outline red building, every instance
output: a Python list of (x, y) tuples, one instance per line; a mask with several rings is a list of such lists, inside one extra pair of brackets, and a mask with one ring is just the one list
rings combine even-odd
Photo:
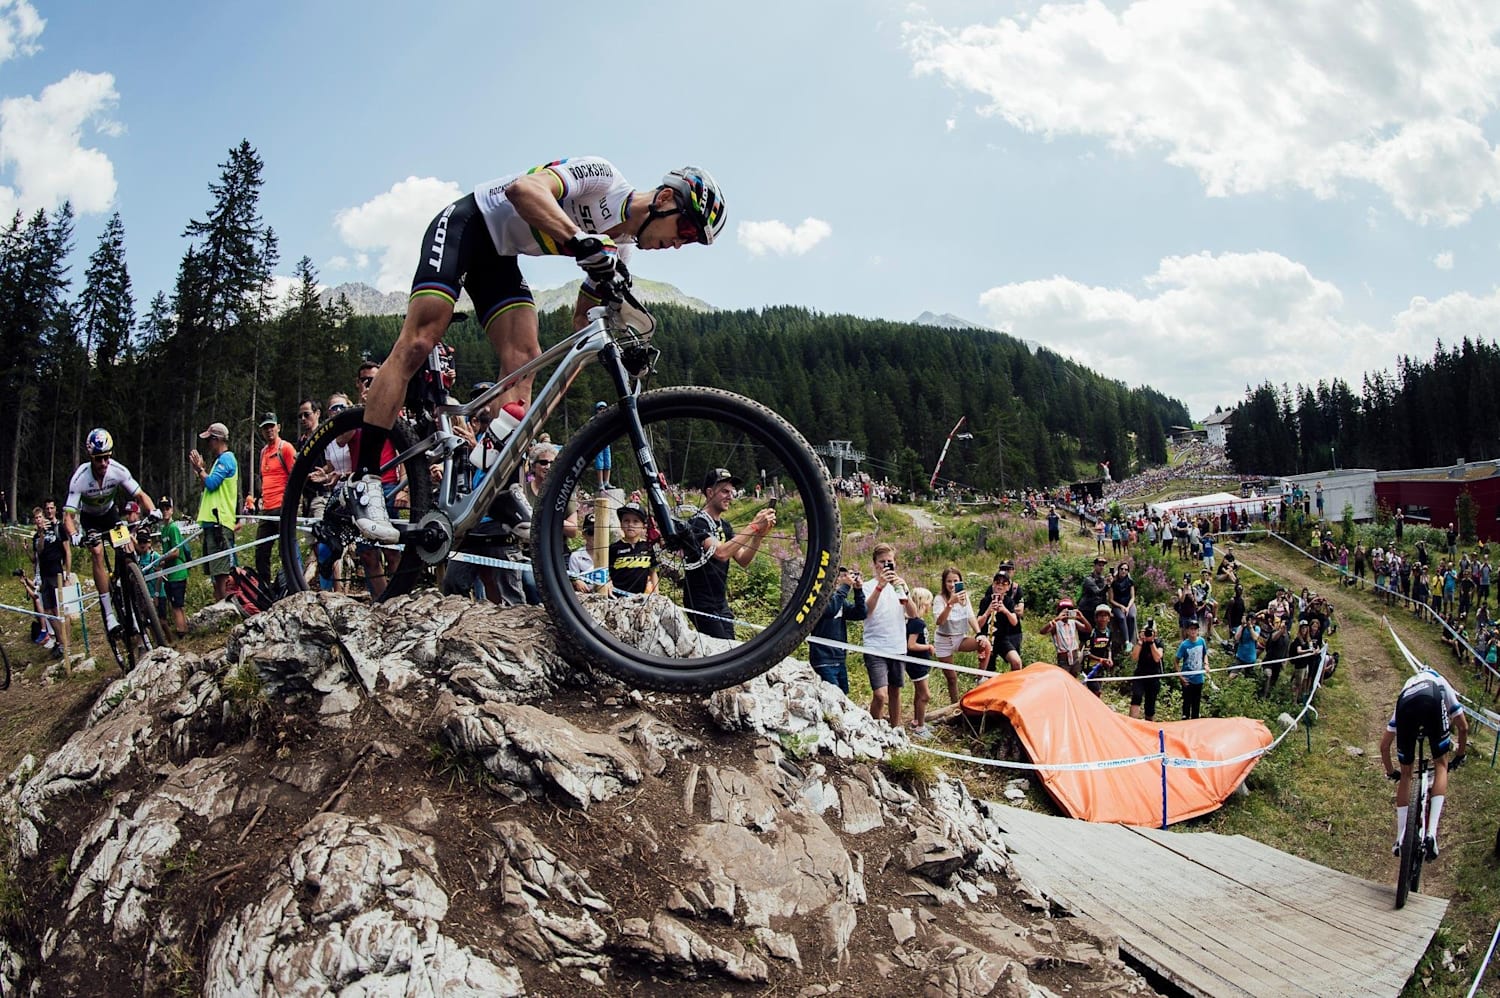
[(1450, 467), (1386, 471), (1377, 473), (1374, 486), (1377, 503), (1392, 510), (1403, 508), (1409, 522), (1429, 522), (1440, 529), (1458, 521), (1456, 509), (1459, 496), (1467, 490), (1475, 504), (1475, 523), (1477, 536), (1486, 542), (1500, 537), (1500, 460), (1460, 463)]

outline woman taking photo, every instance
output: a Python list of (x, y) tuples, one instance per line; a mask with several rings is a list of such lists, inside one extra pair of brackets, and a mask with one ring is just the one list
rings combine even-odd
[[(939, 591), (934, 603), (936, 622), (934, 646), (936, 656), (941, 663), (952, 664), (958, 652), (977, 652), (979, 670), (988, 670), (992, 650), (991, 639), (980, 634), (977, 620), (970, 606), (966, 585), (958, 568), (950, 565), (942, 574)], [(943, 669), (950, 701), (957, 704), (959, 698), (958, 674), (952, 669)]]

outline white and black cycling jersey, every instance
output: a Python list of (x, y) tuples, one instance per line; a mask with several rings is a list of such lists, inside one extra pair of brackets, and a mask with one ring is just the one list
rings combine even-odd
[(1393, 732), (1397, 731), (1397, 714), (1400, 708), (1400, 701), (1409, 693), (1424, 691), (1429, 687), (1440, 697), (1443, 707), (1449, 716), (1457, 715), (1463, 711), (1455, 691), (1444, 676), (1429, 668), (1420, 671), (1405, 681), (1397, 700), (1397, 706), (1387, 723), (1387, 729)]
[[(557, 160), (528, 170), (479, 185), (474, 192), (481, 214), (500, 256), (535, 255), (560, 255), (563, 250), (550, 236), (534, 228), (522, 219), (506, 196), (506, 188), (522, 176), (548, 170), (562, 182), (559, 205), (585, 233), (603, 232), (619, 223), (633, 189), (610, 162), (600, 157), (587, 156)], [(630, 237), (623, 237), (620, 258), (628, 259)]]
[(143, 490), (128, 469), (117, 461), (111, 460), (101, 480), (95, 477), (90, 462), (80, 465), (70, 479), (65, 509), (91, 516), (100, 516), (122, 508), (124, 503)]

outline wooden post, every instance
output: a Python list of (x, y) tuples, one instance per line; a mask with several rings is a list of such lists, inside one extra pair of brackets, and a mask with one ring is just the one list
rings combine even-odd
[(601, 492), (594, 500), (594, 527), (589, 543), (591, 558), (596, 569), (601, 568), (607, 569), (609, 564), (610, 528), (610, 506), (609, 497)]

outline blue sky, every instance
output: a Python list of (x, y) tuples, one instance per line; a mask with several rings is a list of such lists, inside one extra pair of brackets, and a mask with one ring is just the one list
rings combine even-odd
[[(329, 285), (359, 279), (391, 291), (408, 283), (423, 225), (447, 201), (486, 180), (564, 155), (603, 154), (641, 188), (689, 161), (712, 169), (726, 191), (730, 229), (719, 245), (638, 255), (634, 270), (726, 308), (792, 303), (827, 311), (908, 320), (927, 309), (958, 314), (1039, 341), (1132, 384), (1149, 383), (1188, 402), (1199, 418), (1261, 380), (1304, 382), (1393, 365), (1398, 353), (1429, 356), (1436, 338), (1493, 337), (1500, 314), (1496, 284), (1500, 4), (1397, 0), (1277, 2), (865, 2), (544, 6), (482, 3), (61, 4), (0, 0), (0, 209), (76, 203), (81, 256), (90, 251), (110, 211), (121, 211), (138, 302), (172, 286), (186, 222), (209, 208), (208, 186), (231, 145), (246, 137), (265, 158), (264, 215), (280, 236), (284, 274), (306, 253)], [(569, 261), (525, 261), (533, 285), (553, 286), (574, 276)]]

